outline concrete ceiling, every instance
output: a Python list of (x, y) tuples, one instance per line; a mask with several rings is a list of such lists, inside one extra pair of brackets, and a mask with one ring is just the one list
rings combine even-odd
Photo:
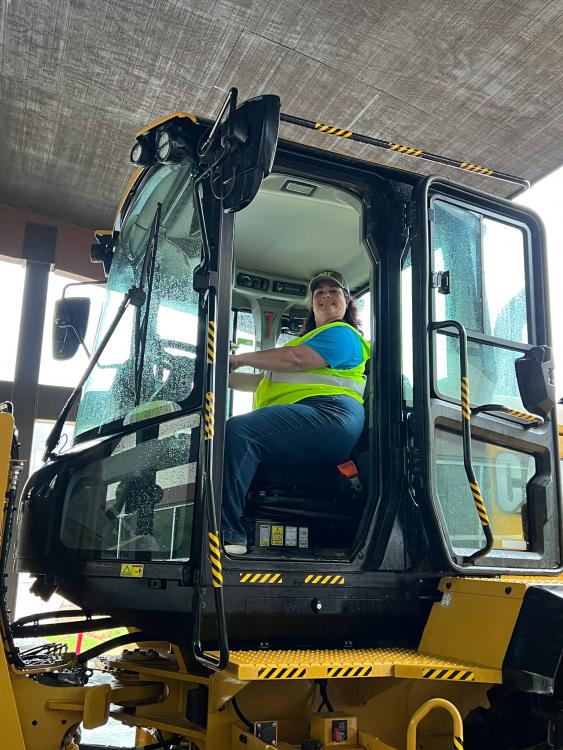
[[(260, 0), (5, 0), (0, 3), (0, 203), (91, 228), (110, 226), (118, 198), (130, 172), (129, 154), (133, 133), (145, 124), (180, 109), (209, 117), (216, 113), (227, 89), (236, 84), (242, 99), (261, 93), (279, 93), (284, 112), (476, 163), (535, 181), (563, 163), (563, 0)], [(284, 124), (282, 136), (376, 161), (436, 173), (436, 166)], [(514, 186), (450, 170), (444, 173), (499, 194), (512, 194)]]

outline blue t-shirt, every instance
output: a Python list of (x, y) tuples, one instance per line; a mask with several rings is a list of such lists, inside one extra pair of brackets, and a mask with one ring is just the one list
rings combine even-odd
[(352, 369), (363, 362), (362, 347), (358, 334), (346, 326), (338, 325), (324, 330), (305, 341), (303, 345), (308, 346), (323, 357), (328, 366), (334, 369)]

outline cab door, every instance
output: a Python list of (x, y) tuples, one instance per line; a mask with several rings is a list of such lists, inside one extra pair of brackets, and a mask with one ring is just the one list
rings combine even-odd
[(412, 239), (413, 404), (410, 452), (414, 455), (411, 490), (424, 515), (431, 554), (439, 563), (458, 571), (555, 571), (560, 568), (561, 522), (555, 413), (550, 401), (553, 388), (545, 253), (541, 223), (531, 212), (509, 202), (436, 178), (427, 178), (416, 187)]

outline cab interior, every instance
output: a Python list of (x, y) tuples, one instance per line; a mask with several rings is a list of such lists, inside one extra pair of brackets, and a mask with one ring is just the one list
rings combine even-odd
[[(339, 271), (347, 281), (360, 309), (362, 333), (373, 344), (375, 324), (371, 290), (374, 276), (374, 256), (364, 237), (364, 206), (360, 197), (340, 187), (281, 173), (272, 173), (264, 181), (253, 203), (237, 215), (235, 223), (234, 282), (232, 295), (231, 350), (238, 353), (280, 346), (299, 334), (309, 309), (309, 279), (326, 269)], [(245, 521), (248, 535), (250, 556), (305, 558), (317, 557), (346, 558), (352, 554), (362, 518), (368, 515), (373, 499), (373, 479), (369, 457), (373, 444), (372, 418), (374, 358), (366, 364), (365, 420), (363, 433), (350, 455), (351, 464), (337, 466), (320, 462), (304, 465), (260, 464), (246, 499)], [(252, 410), (253, 394), (229, 389), (228, 415), (242, 414)], [(258, 372), (248, 367), (239, 372)]]

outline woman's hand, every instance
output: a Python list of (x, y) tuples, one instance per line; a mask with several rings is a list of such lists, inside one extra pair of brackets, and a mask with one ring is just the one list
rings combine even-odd
[(231, 373), (235, 371), (239, 368), (245, 365), (245, 363), (241, 361), (244, 355), (231, 354), (229, 357), (229, 372)]

